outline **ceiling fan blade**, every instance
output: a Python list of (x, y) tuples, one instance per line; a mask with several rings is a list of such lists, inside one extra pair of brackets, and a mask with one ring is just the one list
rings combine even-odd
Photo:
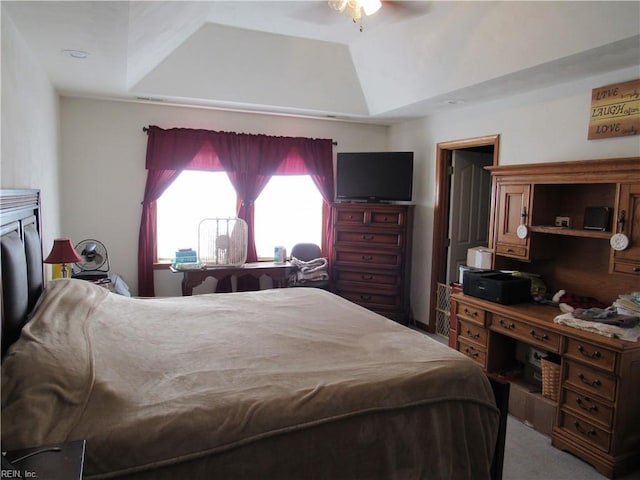
[(420, 16), (429, 13), (431, 6), (431, 2), (419, 0), (413, 1), (382, 0), (383, 5), (382, 9), (393, 10), (394, 13), (404, 18)]

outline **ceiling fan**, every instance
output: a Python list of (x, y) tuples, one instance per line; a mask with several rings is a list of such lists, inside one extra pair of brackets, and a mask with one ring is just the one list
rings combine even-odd
[(382, 9), (385, 13), (390, 10), (393, 10), (393, 16), (397, 18), (408, 18), (426, 13), (426, 8), (429, 2), (423, 1), (400, 1), (362, 0), (327, 0), (328, 6), (332, 9), (351, 18), (354, 23), (360, 23), (359, 28), (361, 32), (363, 31), (362, 18), (365, 16), (370, 16), (376, 13)]
[(353, 19), (354, 23), (362, 18), (363, 13), (368, 16), (374, 14), (381, 8), (382, 4), (380, 0), (328, 0), (328, 6), (341, 13), (346, 13)]

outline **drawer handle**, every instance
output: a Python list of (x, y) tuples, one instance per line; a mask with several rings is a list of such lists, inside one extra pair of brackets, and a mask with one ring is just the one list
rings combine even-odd
[(634, 273), (636, 273), (640, 272), (640, 267), (634, 267), (633, 270)]
[(548, 335), (545, 333), (541, 335), (537, 334), (536, 334), (535, 330), (532, 329), (530, 332), (531, 336), (537, 340), (541, 341), (545, 341), (549, 339)]
[(480, 337), (480, 334), (476, 332), (475, 335), (471, 330), (467, 329), (466, 333), (469, 337), (477, 339)]
[(375, 239), (375, 235), (367, 234), (363, 234), (362, 237), (363, 240), (371, 240)]
[(592, 402), (590, 401), (592, 400), (587, 397), (585, 397), (583, 402), (583, 399), (579, 398), (576, 399), (576, 402), (580, 408), (592, 412), (597, 412), (598, 410), (598, 406), (594, 404), (588, 405), (587, 406), (584, 402)]
[(594, 436), (596, 435), (596, 431), (592, 429), (593, 430), (585, 430), (580, 424), (577, 420), (575, 421), (574, 422), (574, 426), (578, 432), (584, 435), (590, 436)]
[(371, 261), (375, 258), (371, 255), (362, 255), (361, 258), (364, 261)]
[(579, 345), (577, 349), (582, 354), (587, 357), (595, 359), (601, 357), (601, 353), (597, 350), (592, 353), (590, 353), (586, 352), (583, 346)]
[(580, 380), (584, 383), (588, 385), (593, 387), (597, 387), (601, 386), (601, 381), (597, 379), (596, 379), (592, 381), (588, 379), (585, 375), (581, 373), (579, 376)]
[(505, 328), (510, 329), (515, 329), (515, 324), (512, 322), (511, 321), (508, 325), (503, 319), (500, 319), (499, 324)]
[(479, 355), (479, 353), (474, 351), (471, 350), (473, 349), (467, 348), (466, 347), (465, 351), (467, 355), (472, 356), (477, 358)]
[(360, 295), (360, 300), (367, 301), (367, 300), (371, 300), (371, 295)]
[(466, 308), (464, 308), (463, 312), (467, 315), (476, 317), (478, 316), (478, 312), (476, 311), (472, 311)]
[(362, 274), (361, 277), (362, 280), (370, 280), (374, 279), (374, 276), (372, 275), (366, 275)]
[(511, 253), (515, 252), (514, 251), (513, 249), (509, 248), (508, 249), (507, 247), (506, 252)]

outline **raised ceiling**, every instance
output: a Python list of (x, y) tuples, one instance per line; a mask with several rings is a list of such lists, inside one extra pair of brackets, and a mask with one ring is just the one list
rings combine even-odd
[[(180, 104), (340, 118), (385, 123), (530, 90), (635, 66), (640, 71), (640, 1), (493, 2), (475, 1), (386, 2), (376, 15), (362, 19), (363, 32), (347, 17), (331, 10), (325, 1), (140, 2), (2, 1), (2, 11), (14, 24), (61, 94), (116, 99), (147, 99)], [(84, 61), (61, 54), (64, 49), (85, 51), (90, 54)]]

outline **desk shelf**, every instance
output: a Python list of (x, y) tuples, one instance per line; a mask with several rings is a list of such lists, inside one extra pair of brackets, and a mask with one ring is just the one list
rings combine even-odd
[(587, 238), (592, 238), (608, 240), (611, 238), (613, 232), (605, 231), (588, 230), (580, 229), (575, 229), (560, 227), (541, 225), (535, 225), (530, 228), (531, 232), (555, 235), (578, 237)]

